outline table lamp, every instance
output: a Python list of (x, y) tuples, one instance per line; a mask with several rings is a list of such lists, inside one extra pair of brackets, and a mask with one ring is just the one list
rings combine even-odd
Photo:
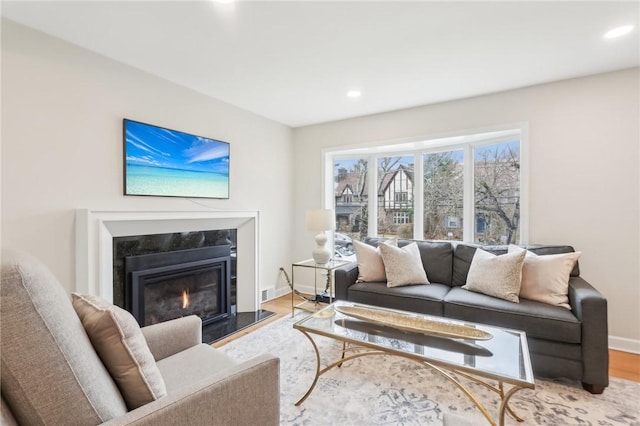
[(318, 209), (314, 210), (310, 210), (306, 212), (306, 221), (307, 229), (311, 231), (319, 231), (315, 238), (317, 245), (313, 252), (313, 259), (318, 264), (327, 264), (331, 257), (331, 251), (326, 246), (327, 238), (324, 231), (333, 231), (335, 227), (335, 212), (331, 209)]

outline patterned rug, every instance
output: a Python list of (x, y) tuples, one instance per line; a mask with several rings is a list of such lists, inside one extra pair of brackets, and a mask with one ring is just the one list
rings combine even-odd
[[(239, 361), (251, 358), (261, 353), (269, 353), (280, 357), (281, 425), (442, 425), (445, 415), (464, 419), (472, 424), (483, 425), (488, 423), (474, 404), (451, 383), (429, 369), (405, 359), (389, 356), (373, 356), (355, 359), (324, 374), (307, 400), (298, 408), (294, 404), (307, 390), (315, 376), (315, 354), (309, 341), (303, 334), (291, 327), (294, 322), (304, 317), (305, 313), (299, 312), (294, 320), (288, 316), (273, 322), (247, 335), (224, 346), (220, 349)], [(640, 425), (640, 383), (612, 378), (609, 386), (602, 395), (593, 395), (583, 390), (580, 383), (566, 380), (550, 380), (536, 379), (536, 390), (519, 390), (511, 399), (510, 406), (526, 421), (519, 423), (507, 416), (507, 425)], [(463, 378), (462, 383), (476, 395), (493, 416), (497, 416), (499, 405), (496, 393)], [(323, 360), (337, 361), (342, 345), (331, 339), (317, 337), (316, 340)]]

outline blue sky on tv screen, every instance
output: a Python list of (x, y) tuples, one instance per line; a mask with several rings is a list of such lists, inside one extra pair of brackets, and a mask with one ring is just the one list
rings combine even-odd
[(211, 139), (132, 121), (126, 120), (125, 131), (126, 139), (126, 160), (128, 164), (155, 167), (213, 173), (228, 175), (229, 171), (229, 144)]

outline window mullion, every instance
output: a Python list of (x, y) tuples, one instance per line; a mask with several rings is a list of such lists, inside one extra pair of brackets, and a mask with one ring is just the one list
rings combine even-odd
[(470, 145), (466, 145), (463, 149), (463, 156), (464, 154), (463, 164), (463, 241), (468, 242), (474, 242), (474, 237), (475, 223), (474, 219), (475, 215), (474, 194), (474, 171), (473, 167), (474, 163), (473, 154), (473, 147)]
[(419, 152), (414, 154), (414, 171), (413, 194), (413, 235), (414, 239), (422, 240), (424, 237), (424, 158), (423, 153)]
[(368, 213), (368, 236), (373, 237), (378, 236), (378, 214), (377, 207), (378, 203), (377, 190), (377, 176), (378, 174), (377, 157), (372, 155), (368, 159), (368, 168), (369, 172), (367, 177)]

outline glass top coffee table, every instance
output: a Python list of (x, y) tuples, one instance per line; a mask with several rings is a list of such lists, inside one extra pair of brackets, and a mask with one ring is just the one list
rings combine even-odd
[[(394, 355), (412, 360), (432, 369), (447, 379), (468, 396), (492, 425), (503, 425), (506, 411), (518, 421), (524, 421), (513, 412), (508, 403), (513, 394), (523, 388), (533, 389), (535, 385), (525, 332), (480, 324), (342, 301), (336, 302), (292, 325), (309, 339), (315, 351), (317, 365), (315, 378), (309, 389), (295, 405), (300, 405), (312, 392), (320, 376), (335, 367), (339, 367), (345, 362), (360, 357), (372, 355)], [(501, 400), (497, 422), (476, 397), (455, 376), (463, 377), (480, 384), (496, 392)], [(326, 336), (342, 343), (342, 357), (322, 367), (320, 352), (312, 335)], [(504, 389), (506, 384), (511, 386), (509, 390)]]

